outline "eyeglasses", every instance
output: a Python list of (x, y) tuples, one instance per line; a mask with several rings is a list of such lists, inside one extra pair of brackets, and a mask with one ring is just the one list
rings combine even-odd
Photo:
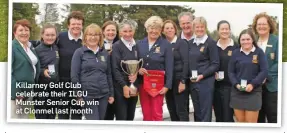
[(98, 37), (102, 34), (87, 34), (88, 37)]
[(257, 26), (264, 26), (268, 25), (268, 23), (257, 23)]

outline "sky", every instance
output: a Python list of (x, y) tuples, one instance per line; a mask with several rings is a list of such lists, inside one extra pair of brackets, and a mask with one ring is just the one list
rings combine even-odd
[[(267, 12), (267, 14), (273, 16), (277, 16), (282, 23), (283, 5), (283, 4), (279, 5), (277, 4), (255, 3), (257, 4), (245, 3), (227, 3), (203, 2), (177, 3), (170, 3), (148, 2), (143, 2), (135, 1), (137, 2), (125, 1), (128, 3), (120, 3), (123, 4), (151, 4), (160, 5), (167, 4), (174, 5), (172, 4), (179, 5), (188, 5), (192, 7), (195, 11), (194, 15), (197, 16), (203, 16), (207, 21), (208, 31), (212, 31), (217, 29), (217, 23), (221, 20), (228, 20), (231, 25), (231, 29), (234, 35), (238, 36), (240, 32), (244, 29), (248, 28), (248, 25), (251, 24), (255, 15), (261, 12)], [(121, 1), (114, 1), (113, 4), (116, 3), (123, 2)], [(40, 19), (40, 15), (35, 18)], [(42, 8), (42, 4), (40, 4), (40, 9)], [(61, 4), (59, 4), (59, 7), (61, 7)], [(84, 0), (82, 1), (86, 1), (88, 0)], [(96, 1), (99, 2), (101, 1)]]
[(265, 12), (269, 15), (273, 16), (277, 16), (279, 19), (280, 13), (281, 12), (283, 12), (283, 7), (282, 10), (273, 6), (275, 5), (270, 4), (266, 6), (267, 5), (262, 5), (258, 4), (254, 6), (252, 5), (234, 5), (236, 4), (231, 5), (227, 5), (221, 4), (222, 5), (216, 4), (202, 5), (194, 4), (196, 5), (191, 5), (191, 7), (196, 10), (195, 11), (194, 15), (200, 17), (198, 16), (203, 16), (206, 20), (209, 31), (212, 31), (217, 29), (217, 23), (222, 20), (226, 20), (230, 23), (232, 32), (236, 35), (239, 35), (242, 30), (248, 28), (248, 24), (252, 24), (254, 16), (259, 13), (261, 12)]

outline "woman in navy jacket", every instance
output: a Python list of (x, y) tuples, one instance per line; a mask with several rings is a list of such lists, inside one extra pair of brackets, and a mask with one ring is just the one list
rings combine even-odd
[(139, 69), (139, 74), (142, 75), (147, 74), (147, 70), (156, 70), (165, 71), (165, 83), (163, 88), (162, 88), (157, 96), (153, 97), (145, 90), (142, 88), (140, 88), (140, 101), (142, 109), (143, 115), (143, 121), (163, 121), (163, 110), (162, 110), (164, 94), (172, 88), (173, 65), (173, 61), (172, 48), (170, 43), (165, 39), (160, 36), (163, 24), (163, 22), (161, 18), (157, 16), (151, 16), (145, 23), (145, 27), (147, 30), (147, 37), (139, 41), (136, 46), (138, 50), (139, 58), (143, 58), (143, 63), (144, 61), (143, 68)]
[[(118, 27), (116, 22), (112, 21), (106, 21), (102, 26), (103, 36), (104, 38), (104, 42), (103, 46), (105, 50), (109, 52), (110, 56), (113, 48), (113, 44), (117, 41), (119, 40), (118, 35)], [(105, 120), (114, 120), (115, 116), (116, 109), (114, 103), (112, 104), (108, 104), (107, 110), (106, 113)], [(113, 80), (114, 82), (114, 79)]]
[[(121, 65), (121, 61), (132, 60), (138, 60), (137, 50), (135, 44), (136, 46), (136, 43), (134, 39), (134, 34), (137, 27), (137, 23), (135, 21), (131, 20), (125, 20), (119, 24), (119, 31), (121, 38), (117, 42), (113, 44), (113, 49), (111, 54), (112, 64), (113, 72), (112, 70), (114, 80), (115, 92), (115, 104), (114, 102), (115, 108), (116, 120), (133, 120), (134, 118), (136, 106), (138, 100), (138, 96), (131, 93), (130, 84), (136, 80), (137, 76), (137, 74), (133, 75), (129, 75), (125, 73), (126, 69), (122, 70), (122, 68), (126, 68), (124, 63), (122, 64)], [(137, 88), (138, 88), (138, 84), (134, 83)]]
[[(102, 120), (104, 119), (108, 103), (112, 104), (114, 100), (113, 95), (113, 88), (111, 68), (110, 57), (107, 51), (103, 47), (103, 38), (101, 28), (95, 24), (91, 24), (85, 28), (84, 37), (83, 41), (84, 45), (76, 50), (74, 54), (72, 59), (71, 74), (71, 79), (74, 84), (78, 83), (82, 84), (80, 88), (75, 88), (75, 92), (81, 91), (85, 91), (88, 95), (84, 97), (78, 97), (78, 101), (85, 101), (84, 108), (88, 109), (92, 109), (92, 111), (85, 114), (86, 119), (91, 120)], [(90, 104), (92, 105), (87, 104), (88, 101), (98, 101), (98, 104)]]
[(238, 46), (231, 37), (231, 30), (229, 22), (225, 20), (223, 20), (218, 23), (217, 27), (218, 35), (219, 33), (219, 38), (217, 42), (218, 51), (220, 60), (220, 65), (218, 73), (217, 71), (215, 76), (216, 82), (215, 80), (214, 100), (213, 102), (214, 106), (214, 110), (216, 118), (216, 122), (234, 122), (233, 117), (233, 110), (229, 105), (230, 99), (231, 85), (230, 81), (228, 77), (228, 64), (230, 59), (233, 52)]
[(166, 96), (166, 100), (168, 109), (170, 114), (171, 121), (189, 121), (189, 113), (187, 107), (189, 98), (188, 93), (186, 86), (186, 82), (188, 78), (188, 43), (177, 36), (177, 27), (175, 23), (171, 20), (166, 20), (163, 25), (163, 33), (166, 39), (171, 43), (174, 59), (173, 81), (172, 87), (171, 91), (168, 91), (165, 96)]
[(192, 100), (194, 107), (194, 113), (195, 121), (204, 122), (211, 122), (212, 114), (212, 109), (213, 97), (215, 77), (215, 72), (217, 72), (219, 68), (219, 59), (218, 50), (216, 45), (216, 41), (215, 41), (210, 37), (206, 34), (207, 29), (207, 25), (206, 20), (202, 17), (198, 17), (194, 19), (193, 24), (194, 32), (196, 36), (195, 38), (191, 40), (193, 43), (189, 45), (189, 68), (191, 84), (189, 85), (190, 89)]
[[(59, 81), (58, 72), (59, 59), (58, 48), (56, 44), (57, 36), (57, 30), (55, 26), (54, 25), (46, 24), (48, 25), (44, 25), (44, 26), (41, 33), (41, 42), (35, 49), (36, 52), (39, 58), (41, 67), (40, 72), (40, 74), (38, 82), (41, 84), (47, 84), (48, 87), (45, 89), (39, 88), (34, 91), (36, 91), (40, 92), (44, 91), (50, 94), (49, 95), (48, 97), (36, 97), (34, 98), (40, 101), (45, 101), (50, 100), (55, 101), (59, 98), (53, 97), (51, 96), (52, 92), (54, 92), (58, 90), (59, 89), (52, 88), (48, 85), (51, 83), (56, 83)], [(51, 109), (55, 110), (51, 113), (39, 114), (35, 114), (36, 119), (55, 119), (56, 114), (55, 111), (56, 105), (35, 105), (35, 109), (44, 109), (49, 110), (47, 109)]]
[(229, 63), (228, 70), (229, 77), (232, 84), (231, 96), (230, 103), (230, 107), (234, 109), (234, 113), (237, 120), (237, 122), (249, 122), (256, 123), (258, 118), (258, 114), (262, 104), (262, 85), (264, 81), (267, 77), (268, 70), (267, 60), (265, 55), (262, 49), (258, 48), (253, 32), (249, 28), (241, 32), (239, 36), (239, 40), (238, 41), (240, 45), (240, 49), (236, 49), (233, 53)]

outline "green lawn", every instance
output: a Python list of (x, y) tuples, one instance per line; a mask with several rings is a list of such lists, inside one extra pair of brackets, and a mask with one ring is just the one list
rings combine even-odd
[(0, 30), (2, 33), (0, 36), (0, 62), (7, 62), (8, 46), (7, 48), (8, 41), (7, 37), (8, 29), (8, 18), (7, 20), (8, 12), (8, 5), (2, 1), (0, 3), (0, 16), (3, 16), (1, 17), (0, 18)]

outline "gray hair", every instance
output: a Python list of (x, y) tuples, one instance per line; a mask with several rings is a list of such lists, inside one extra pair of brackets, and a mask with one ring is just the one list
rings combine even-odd
[(153, 27), (160, 28), (161, 29), (163, 25), (163, 21), (161, 17), (157, 16), (151, 16), (151, 17), (147, 19), (144, 25), (147, 30), (149, 27)]
[(129, 19), (125, 19), (127, 20), (124, 20), (120, 23), (118, 24), (119, 32), (125, 25), (129, 25), (134, 32), (137, 28), (138, 24), (137, 25), (136, 21)]
[(193, 14), (190, 12), (181, 12), (178, 16), (178, 21), (180, 22), (181, 17), (185, 16), (189, 16), (190, 18), (191, 23), (193, 20)]

